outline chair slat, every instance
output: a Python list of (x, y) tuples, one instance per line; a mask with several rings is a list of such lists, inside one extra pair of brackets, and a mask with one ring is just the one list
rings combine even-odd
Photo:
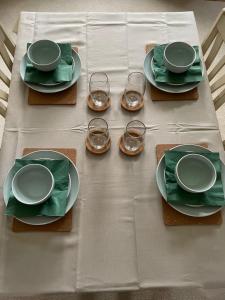
[(217, 111), (225, 102), (225, 87), (220, 93), (220, 94), (216, 96), (213, 100), (215, 108)]
[(5, 47), (4, 43), (0, 40), (0, 53), (6, 65), (11, 72), (12, 70), (13, 63)]
[(6, 74), (5, 76), (5, 72), (4, 74), (0, 69), (0, 78), (9, 88), (10, 84), (10, 80)]
[(11, 40), (9, 36), (6, 32), (1, 24), (0, 25), (0, 41), (1, 39), (3, 43), (4, 43), (11, 54), (13, 57), (15, 53), (15, 43)]
[(219, 50), (222, 45), (223, 41), (222, 37), (219, 32), (216, 36), (214, 43), (205, 61), (206, 69), (210, 69), (209, 68), (211, 65), (213, 61), (218, 53)]
[(218, 33), (217, 27), (215, 26), (212, 30), (207, 38), (203, 41), (202, 46), (202, 50), (204, 55), (205, 55), (210, 46)]
[(225, 64), (225, 56), (223, 56), (216, 64), (210, 72), (208, 74), (208, 78), (210, 82), (222, 68)]
[(0, 115), (2, 115), (5, 119), (6, 116), (7, 108), (1, 101), (0, 104)]
[(218, 23), (221, 19), (222, 18), (223, 18), (225, 13), (225, 9), (223, 8), (220, 13), (216, 19), (209, 32), (209, 33), (208, 37), (206, 37), (202, 44), (202, 48), (203, 54), (205, 54), (215, 38), (218, 32), (218, 28), (217, 27)]
[(220, 34), (221, 35), (223, 40), (225, 41), (225, 14), (223, 13), (218, 21), (217, 25), (217, 29)]
[(216, 91), (218, 89), (224, 85), (225, 85), (225, 74), (224, 74), (212, 84), (211, 84), (210, 88), (211, 86), (211, 91), (212, 93)]
[(7, 93), (4, 91), (0, 89), (0, 99), (1, 99), (7, 102), (8, 100), (8, 93)]

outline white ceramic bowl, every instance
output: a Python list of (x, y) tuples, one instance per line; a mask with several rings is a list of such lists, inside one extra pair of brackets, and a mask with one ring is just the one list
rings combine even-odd
[(35, 42), (30, 45), (27, 51), (27, 54), (28, 58), (35, 68), (41, 71), (46, 71), (44, 72), (55, 70), (60, 61), (61, 55), (61, 50), (58, 44), (50, 40), (40, 40)]
[(198, 154), (187, 154), (180, 159), (177, 164), (175, 170), (176, 179), (179, 186), (183, 189), (189, 192), (194, 193), (200, 193), (205, 192), (211, 188), (215, 184), (217, 175), (216, 170), (214, 166), (211, 161), (202, 155)]
[(39, 204), (47, 200), (50, 196), (54, 187), (54, 178), (52, 174), (48, 168), (40, 164), (30, 164), (23, 167), (18, 171), (16, 173), (13, 178), (12, 183), (12, 191), (14, 195), (18, 201), (24, 204), (30, 205), (34, 205)]
[(164, 63), (167, 69), (172, 72), (175, 73), (182, 73), (188, 70), (193, 64), (196, 59), (196, 52), (194, 48), (190, 45), (184, 42), (175, 42), (169, 44), (165, 47), (164, 54)]

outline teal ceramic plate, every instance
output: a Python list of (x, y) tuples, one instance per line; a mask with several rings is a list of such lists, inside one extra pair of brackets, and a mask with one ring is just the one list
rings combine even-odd
[(28, 87), (39, 92), (46, 93), (54, 93), (62, 91), (69, 88), (70, 87), (79, 79), (81, 71), (81, 62), (78, 53), (73, 50), (72, 52), (75, 65), (75, 69), (74, 69), (72, 81), (61, 84), (61, 83), (57, 85), (40, 85), (36, 84), (28, 83), (24, 81), (27, 55), (25, 54), (23, 58), (22, 59), (20, 66), (20, 74), (23, 81)]
[(158, 83), (155, 81), (153, 71), (151, 67), (151, 61), (153, 57), (154, 52), (154, 48), (147, 53), (147, 54), (144, 61), (144, 72), (147, 79), (151, 84), (160, 90), (170, 93), (183, 93), (191, 90), (198, 86), (199, 82), (194, 83), (190, 83), (182, 85), (171, 85), (162, 83)]
[[(179, 212), (186, 215), (194, 217), (205, 217), (214, 214), (223, 208), (221, 205), (221, 207), (215, 206), (216, 207), (208, 206), (191, 206), (183, 205), (185, 206), (178, 205), (174, 205), (170, 203), (168, 203), (169, 205)], [(156, 179), (159, 190), (164, 199), (167, 200), (166, 188), (164, 176), (165, 170), (165, 156), (163, 156), (160, 160), (157, 167), (156, 172)], [(211, 151), (200, 146), (194, 145), (181, 145), (173, 148), (170, 150), (182, 151), (199, 152), (197, 153), (205, 152), (209, 152)], [(221, 161), (222, 169), (221, 175), (222, 177), (222, 181), (224, 192), (225, 190), (225, 166)]]
[[(67, 212), (71, 209), (75, 202), (76, 201), (79, 190), (79, 175), (76, 167), (73, 162), (69, 159), (70, 163), (69, 173), (70, 179), (69, 186), (71, 183), (71, 188), (70, 192), (68, 196), (68, 201), (66, 209), (66, 213)], [(55, 151), (45, 150), (39, 150), (26, 155), (21, 158), (24, 159), (68, 159), (66, 156), (60, 153)], [(19, 218), (20, 221), (27, 224), (34, 225), (43, 225), (51, 223), (61, 218), (62, 217), (52, 217), (38, 216), (36, 217), (29, 217)], [(9, 172), (4, 183), (3, 190), (3, 195), (5, 204), (7, 205), (11, 188), (11, 184), (15, 171), (13, 167), (12, 167)]]

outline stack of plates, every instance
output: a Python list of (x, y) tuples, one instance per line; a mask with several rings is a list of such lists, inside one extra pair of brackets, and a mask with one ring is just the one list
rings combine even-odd
[[(42, 159), (65, 159), (69, 160), (69, 182), (67, 198), (67, 202), (66, 213), (70, 210), (76, 201), (79, 190), (79, 177), (77, 169), (73, 162), (67, 157), (59, 152), (47, 150), (39, 150), (41, 151), (36, 151), (26, 155), (21, 158), (25, 160), (28, 159), (33, 159), (37, 160)], [(62, 217), (52, 217), (38, 216), (33, 217), (29, 217), (17, 218), (17, 219), (24, 223), (32, 225), (43, 225), (51, 223), (56, 221)], [(14, 165), (10, 170), (5, 181), (3, 189), (3, 193), (5, 205), (8, 203), (10, 195), (12, 183), (13, 178), (16, 172)]]
[(182, 84), (175, 84), (159, 83), (155, 81), (154, 74), (152, 66), (154, 55), (154, 49), (153, 49), (149, 51), (145, 58), (144, 65), (144, 72), (147, 79), (151, 84), (160, 90), (170, 93), (183, 93), (191, 90), (197, 86), (198, 86), (199, 82), (190, 83)]
[[(175, 205), (168, 202), (167, 202), (169, 205), (179, 212), (186, 215), (194, 217), (205, 217), (214, 214), (223, 208), (222, 207), (214, 206), (206, 206), (202, 205), (197, 206), (185, 205)], [(156, 179), (159, 190), (163, 198), (167, 201), (166, 185), (165, 180), (165, 167), (166, 169), (165, 160), (165, 154), (160, 160), (157, 167), (156, 174)], [(181, 145), (173, 148), (169, 151), (177, 150), (175, 151), (181, 151), (198, 153), (205, 152), (211, 152), (211, 151), (207, 149), (200, 146), (194, 145)], [(225, 192), (225, 166), (222, 161), (221, 164), (221, 175), (222, 179), (223, 189)]]
[(62, 91), (69, 88), (70, 87), (79, 79), (81, 71), (81, 63), (80, 58), (77, 52), (73, 50), (72, 49), (73, 67), (73, 76), (71, 81), (69, 82), (64, 83), (48, 84), (37, 84), (29, 83), (24, 81), (25, 76), (26, 64), (28, 59), (27, 54), (24, 55), (21, 62), (20, 67), (20, 74), (22, 79), (26, 85), (30, 88), (39, 92), (46, 93), (54, 93)]

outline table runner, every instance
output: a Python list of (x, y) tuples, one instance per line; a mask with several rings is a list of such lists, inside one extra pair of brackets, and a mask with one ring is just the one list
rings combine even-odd
[[(78, 160), (77, 165), (80, 173), (81, 187), (72, 232), (64, 235), (55, 233), (36, 233), (35, 237), (30, 233), (21, 233), (19, 237), (12, 233), (6, 218), (0, 215), (0, 297), (4, 295), (28, 295), (60, 294), (62, 299), (68, 293), (91, 291), (130, 291), (142, 288), (158, 288), (163, 298), (166, 287), (170, 292), (171, 298), (182, 289), (188, 297), (190, 290), (199, 299), (210, 294), (219, 295), (225, 286), (225, 270), (223, 266), (224, 248), (225, 224), (218, 228), (180, 227), (168, 229), (162, 223), (160, 197), (155, 180), (155, 170), (156, 166), (155, 149), (156, 144), (169, 143), (208, 143), (209, 149), (219, 151), (224, 161), (222, 143), (207, 80), (203, 81), (199, 87), (199, 101), (153, 103), (147, 90), (145, 97), (145, 108), (134, 115), (121, 110), (119, 101), (124, 88), (128, 73), (134, 71), (143, 71), (144, 47), (147, 43), (154, 42), (163, 43), (174, 40), (183, 40), (195, 44), (199, 42), (193, 13), (33, 13), (22, 13), (12, 77), (7, 118), (0, 158), (0, 184), (1, 188), (6, 174), (15, 157), (19, 157), (24, 147), (65, 147), (76, 148), (78, 152)], [(42, 38), (48, 38), (78, 46), (82, 64), (81, 77), (77, 85), (79, 101), (75, 107), (32, 107), (27, 105), (26, 96), (27, 91), (19, 77), (19, 64), (27, 43)], [(97, 114), (87, 110), (86, 101), (88, 94), (88, 79), (93, 71), (106, 71), (110, 78), (112, 107), (102, 115), (108, 121), (112, 142), (111, 150), (103, 157), (97, 157), (85, 152), (85, 141), (88, 121)], [(119, 153), (118, 142), (127, 122), (133, 119), (141, 119), (147, 126), (145, 151), (138, 158), (128, 158)], [(170, 299), (167, 293), (164, 299)]]

